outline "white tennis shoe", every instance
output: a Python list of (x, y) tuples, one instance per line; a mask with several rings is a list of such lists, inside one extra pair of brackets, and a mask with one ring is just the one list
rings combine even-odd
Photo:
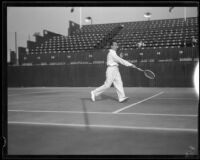
[(95, 96), (92, 90), (91, 93), (91, 98), (94, 103), (95, 100)]
[(124, 102), (128, 100), (128, 97), (124, 97), (123, 99), (119, 100), (120, 103)]

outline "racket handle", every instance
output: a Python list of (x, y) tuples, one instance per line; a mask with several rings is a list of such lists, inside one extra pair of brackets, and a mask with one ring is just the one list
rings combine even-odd
[(140, 68), (136, 68), (140, 71), (145, 71)]

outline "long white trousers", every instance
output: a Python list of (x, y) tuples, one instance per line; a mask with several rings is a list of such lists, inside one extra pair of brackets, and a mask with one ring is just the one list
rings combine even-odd
[(99, 87), (94, 90), (93, 91), (94, 95), (97, 96), (98, 96), (104, 92), (109, 88), (111, 87), (112, 83), (113, 83), (117, 93), (119, 101), (121, 101), (125, 96), (124, 90), (123, 87), (123, 83), (121, 79), (121, 74), (120, 76), (119, 68), (116, 66), (109, 66), (108, 68), (107, 66), (106, 75), (106, 79), (103, 85)]

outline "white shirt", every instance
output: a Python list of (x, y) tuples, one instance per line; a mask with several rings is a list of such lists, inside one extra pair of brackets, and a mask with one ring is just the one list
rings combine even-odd
[(117, 55), (115, 50), (110, 49), (108, 54), (107, 57), (107, 65), (110, 66), (118, 66), (119, 63), (126, 66), (131, 66), (133, 65), (129, 62), (123, 59)]

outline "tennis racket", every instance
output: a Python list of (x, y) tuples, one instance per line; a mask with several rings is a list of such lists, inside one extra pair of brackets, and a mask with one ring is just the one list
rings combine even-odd
[(155, 77), (155, 74), (150, 70), (142, 70), (141, 68), (137, 68), (138, 70), (144, 72), (144, 74), (147, 78), (152, 79), (156, 78)]

